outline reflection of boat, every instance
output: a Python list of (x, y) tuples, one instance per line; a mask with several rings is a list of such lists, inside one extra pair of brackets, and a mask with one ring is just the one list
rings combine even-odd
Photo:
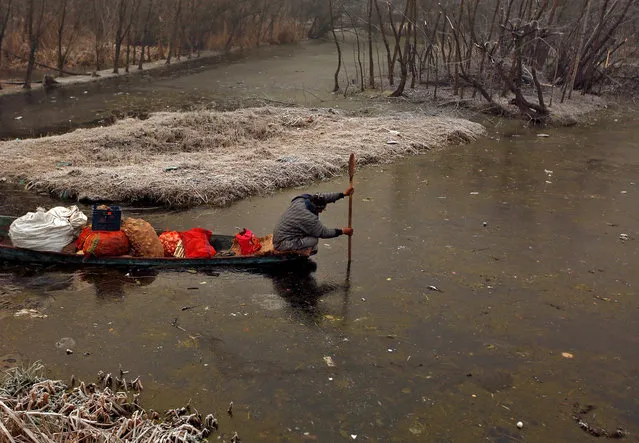
[(173, 257), (151, 258), (126, 256), (114, 257), (97, 257), (63, 253), (38, 251), (13, 247), (8, 236), (9, 226), (16, 217), (0, 216), (0, 261), (9, 264), (28, 264), (74, 266), (92, 266), (133, 267), (140, 268), (144, 267), (187, 268), (200, 267), (204, 268), (215, 267), (258, 267), (287, 264), (307, 260), (309, 255), (304, 252), (288, 252), (282, 253), (274, 252), (252, 255), (236, 255), (231, 252), (234, 236), (214, 234), (209, 241), (218, 253), (213, 258), (177, 258)]

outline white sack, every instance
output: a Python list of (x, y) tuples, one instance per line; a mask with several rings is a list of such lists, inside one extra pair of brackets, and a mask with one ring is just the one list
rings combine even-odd
[(86, 215), (76, 206), (72, 206), (68, 207), (55, 207), (46, 212), (53, 214), (56, 217), (68, 219), (72, 227), (75, 229), (81, 228), (87, 224), (88, 219)]
[(30, 212), (15, 220), (10, 226), (9, 235), (14, 246), (22, 248), (43, 251), (61, 252), (66, 245), (72, 242), (75, 236), (75, 231), (86, 224), (87, 218), (75, 205), (68, 208), (56, 207), (46, 211), (42, 208), (37, 208), (36, 212)]

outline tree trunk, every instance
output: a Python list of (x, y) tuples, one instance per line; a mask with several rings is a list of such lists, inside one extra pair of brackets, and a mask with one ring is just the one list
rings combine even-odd
[[(396, 49), (398, 52), (398, 58), (400, 65), (400, 69), (401, 75), (399, 84), (395, 90), (390, 96), (393, 97), (398, 97), (403, 94), (408, 78), (408, 65), (410, 58), (410, 38), (414, 21), (414, 17), (411, 16), (414, 9), (412, 4), (417, 0), (407, 0), (406, 7), (404, 13), (404, 17), (402, 21), (402, 26), (400, 26), (399, 32), (393, 27), (396, 38)], [(406, 32), (404, 40), (404, 48), (402, 52), (400, 46), (401, 36), (404, 22), (406, 22)]]
[(127, 34), (126, 52), (125, 59), (125, 72), (128, 73), (129, 71), (130, 59), (131, 51), (131, 47), (130, 30)]
[[(0, 15), (0, 67), (2, 64), (2, 48), (4, 36), (5, 35), (11, 12), (11, 8), (12, 0), (9, 0), (8, 2), (6, 11), (4, 16)], [(2, 89), (2, 85), (0, 82), (0, 90)], [(0, 9), (0, 13), (2, 12)]]
[(169, 43), (168, 56), (167, 54), (166, 64), (171, 64), (171, 59), (174, 49), (180, 17), (182, 0), (178, 0), (177, 4), (171, 36)]
[(153, 7), (153, 0), (150, 0), (148, 9), (147, 14), (145, 20), (144, 27), (142, 35), (141, 48), (141, 52), (138, 67), (139, 71), (143, 69), (144, 57), (144, 52), (146, 40), (148, 37), (149, 25), (152, 11)]
[(373, 0), (369, 0), (367, 8), (368, 18), (368, 39), (369, 61), (369, 86), (371, 89), (375, 88), (374, 70), (373, 47), (372, 24), (372, 14), (373, 6), (372, 4)]
[(329, 9), (331, 29), (336, 46), (338, 55), (338, 65), (334, 75), (334, 85), (333, 92), (339, 91), (339, 73), (341, 68), (342, 60), (342, 54), (341, 49), (337, 35), (335, 31), (334, 21), (333, 6), (332, 0), (329, 0)]
[[(578, 69), (580, 63), (585, 42), (586, 30), (587, 30), (590, 6), (590, 0), (586, 0), (585, 11), (583, 18), (584, 21), (580, 38), (579, 39), (579, 45), (575, 56), (574, 65), (572, 70), (571, 77), (567, 85), (568, 93), (568, 98), (571, 98), (572, 91), (574, 87)], [(565, 88), (562, 96), (561, 103), (563, 103), (566, 90)]]
[(102, 22), (102, 11), (98, 10), (98, 4), (103, 5), (99, 0), (93, 0), (92, 5), (93, 18), (95, 41), (95, 45), (94, 47), (96, 59), (96, 71), (101, 71), (102, 51), (101, 49), (104, 32), (104, 26)]
[(127, 0), (119, 0), (118, 5), (118, 19), (116, 32), (115, 39), (114, 62), (113, 73), (118, 75), (119, 71), (119, 67), (121, 51), (121, 46), (126, 33), (124, 32), (125, 23), (124, 23), (126, 14), (127, 4), (126, 5)]
[(392, 59), (391, 55), (390, 46), (387, 38), (385, 29), (381, 13), (379, 7), (378, 0), (373, 0), (380, 26), (380, 30), (386, 51), (387, 59), (387, 65), (389, 82), (390, 86), (394, 84)]
[(59, 75), (63, 75), (62, 74), (64, 67), (63, 44), (63, 36), (64, 32), (67, 13), (68, 0), (60, 0), (62, 1), (59, 20), (57, 32), (57, 64)]
[(29, 54), (23, 89), (31, 89), (32, 75), (36, 62), (36, 55), (40, 41), (43, 25), (43, 20), (46, 3), (46, 0), (41, 0), (37, 19), (35, 16), (36, 14), (35, 7), (36, 9), (35, 0), (29, 0), (27, 14), (27, 24), (29, 44)]

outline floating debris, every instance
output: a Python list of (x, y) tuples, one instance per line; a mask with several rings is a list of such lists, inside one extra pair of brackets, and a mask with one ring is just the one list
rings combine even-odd
[(38, 318), (42, 319), (47, 318), (47, 314), (43, 314), (38, 311), (34, 309), (24, 309), (17, 311), (14, 315), (14, 317), (21, 317)]
[(329, 356), (322, 357), (326, 363), (328, 367), (335, 367), (336, 365), (333, 359)]
[[(579, 404), (575, 403), (573, 407), (575, 411), (573, 418), (577, 423), (580, 428), (589, 434), (596, 437), (604, 437), (610, 439), (624, 439), (629, 434), (623, 429), (618, 427), (615, 431), (609, 431), (602, 427), (593, 425), (585, 421), (585, 416), (595, 409), (597, 408), (592, 405), (588, 405), (585, 407), (580, 409)], [(594, 421), (594, 414), (593, 419)]]

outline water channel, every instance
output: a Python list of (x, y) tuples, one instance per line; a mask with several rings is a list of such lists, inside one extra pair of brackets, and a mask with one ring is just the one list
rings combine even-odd
[[(159, 410), (182, 406), (190, 400), (200, 412), (216, 412), (225, 436), (237, 431), (244, 441), (367, 441), (498, 442), (527, 441), (580, 442), (592, 439), (573, 418), (587, 404), (597, 408), (583, 420), (611, 431), (623, 428), (632, 442), (639, 434), (637, 281), (638, 257), (639, 116), (610, 113), (583, 126), (540, 130), (512, 122), (491, 126), (487, 137), (477, 142), (359, 169), (355, 177), (353, 260), (347, 285), (346, 239), (322, 240), (312, 268), (278, 273), (214, 272), (166, 272), (144, 273), (91, 270), (66, 271), (4, 268), (0, 271), (0, 365), (42, 360), (52, 378), (94, 380), (99, 370), (116, 373), (121, 367), (144, 381), (143, 406)], [(124, 206), (125, 215), (142, 217), (156, 226), (180, 230), (201, 225), (226, 234), (245, 226), (260, 234), (269, 232), (290, 199), (306, 189), (288, 189), (265, 197), (250, 198), (226, 208), (201, 208), (176, 212)], [(215, 78), (215, 72), (241, 70), (250, 79), (274, 75), (280, 60), (271, 54), (254, 62), (247, 60), (149, 84), (155, 93), (171, 84), (177, 91)], [(61, 202), (15, 189), (3, 189), (0, 210), (18, 215), (39, 205), (54, 206)], [(347, 203), (332, 204), (321, 217), (328, 226), (346, 225)], [(346, 177), (312, 185), (313, 191), (340, 191), (347, 186)], [(18, 307), (36, 307), (47, 318), (17, 318), (12, 315)], [(317, 56), (302, 49), (295, 64), (307, 67)], [(246, 79), (241, 89), (255, 93), (255, 85)], [(225, 414), (231, 400), (234, 414)]]

